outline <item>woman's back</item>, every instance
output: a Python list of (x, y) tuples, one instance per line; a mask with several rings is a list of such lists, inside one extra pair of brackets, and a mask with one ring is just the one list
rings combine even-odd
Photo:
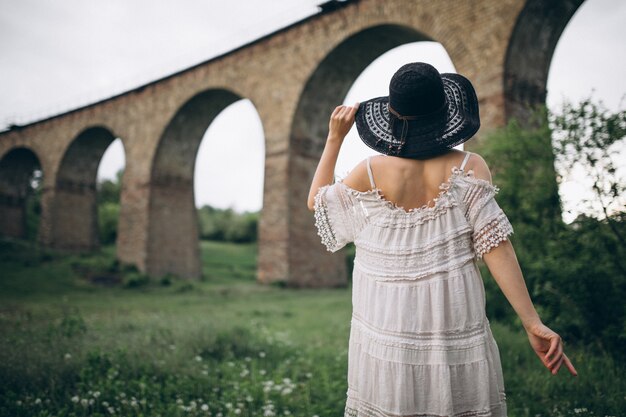
[(449, 181), (453, 168), (460, 167), (466, 171), (472, 171), (476, 170), (475, 177), (487, 181), (491, 181), (488, 169), (480, 155), (453, 150), (440, 156), (424, 160), (410, 159), (383, 155), (371, 157), (369, 161), (371, 168), (371, 178), (367, 171), (367, 162), (362, 163), (354, 170), (354, 174), (343, 180), (347, 185), (359, 191), (365, 191), (373, 188), (372, 183), (378, 188), (386, 200), (407, 211), (427, 206), (432, 207), (436, 198), (440, 195), (442, 185)]

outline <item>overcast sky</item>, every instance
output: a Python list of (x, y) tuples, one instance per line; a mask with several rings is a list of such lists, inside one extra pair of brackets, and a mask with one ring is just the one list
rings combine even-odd
[[(319, 0), (227, 1), (207, 0), (157, 1), (152, 0), (0, 0), (0, 129), (11, 123), (22, 124), (92, 102), (132, 88), (207, 59), (316, 12)], [(565, 99), (576, 101), (591, 94), (615, 111), (626, 92), (626, 56), (624, 45), (626, 37), (626, 2), (618, 0), (587, 0), (573, 17), (558, 43), (551, 66), (548, 82), (548, 105), (553, 107)], [(196, 161), (196, 204), (257, 211), (262, 206), (263, 130), (254, 106), (245, 99), (226, 108), (209, 127)], [(413, 61), (430, 61), (442, 72), (453, 72), (455, 67), (440, 44), (427, 43), (407, 44), (390, 51), (373, 62), (355, 82), (345, 100), (347, 104), (386, 94), (390, 77), (401, 64)], [(370, 152), (352, 131), (340, 155), (336, 173), (343, 175)], [(105, 154), (99, 170), (99, 178), (111, 178), (124, 164), (123, 145), (117, 140)], [(562, 187), (561, 192), (570, 208), (576, 204), (575, 194), (582, 192), (580, 186), (572, 183)], [(219, 136), (224, 147), (217, 153), (213, 144)]]

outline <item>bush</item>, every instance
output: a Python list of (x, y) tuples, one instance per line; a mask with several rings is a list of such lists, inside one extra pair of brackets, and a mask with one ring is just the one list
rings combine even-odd
[(112, 244), (116, 242), (117, 234), (117, 229), (120, 209), (120, 205), (117, 203), (107, 202), (99, 205), (98, 210), (98, 220), (99, 238), (101, 244)]
[(198, 210), (199, 228), (200, 237), (203, 239), (219, 241), (225, 241), (237, 243), (248, 243), (257, 241), (257, 233), (259, 214), (258, 212), (254, 213), (247, 212), (243, 213), (238, 213), (230, 209), (219, 209), (206, 205)]

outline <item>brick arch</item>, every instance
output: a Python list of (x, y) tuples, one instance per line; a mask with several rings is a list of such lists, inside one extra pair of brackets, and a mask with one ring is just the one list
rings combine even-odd
[(40, 160), (34, 151), (27, 147), (21, 146), (8, 150), (0, 159), (0, 235), (15, 238), (25, 238), (27, 234), (27, 218), (26, 214), (27, 206), (27, 200), (32, 194), (32, 188), (30, 183), (33, 179), (33, 175), (36, 170), (41, 170)]
[(325, 252), (313, 227), (311, 215), (306, 206), (309, 185), (325, 143), (329, 117), (334, 107), (342, 102), (353, 83), (368, 65), (385, 52), (404, 44), (421, 41), (433, 41), (433, 39), (413, 28), (397, 24), (383, 24), (365, 28), (343, 40), (323, 58), (309, 77), (302, 91), (292, 122), (290, 144), (292, 150), (291, 171), (292, 184), (290, 206), (292, 233), (297, 234), (291, 241), (289, 256), (291, 266), (290, 276), (298, 282), (293, 285), (304, 286), (327, 286), (344, 285), (347, 281), (345, 260), (340, 256), (332, 256)]
[(194, 200), (194, 171), (196, 155), (203, 137), (209, 126), (218, 114), (231, 104), (244, 98), (229, 90), (220, 88), (214, 88), (196, 94), (181, 106), (169, 122), (160, 137), (151, 168), (147, 254), (147, 272), (155, 277), (171, 273), (182, 277), (197, 278), (201, 276), (201, 267), (198, 237), (199, 233), (197, 216)]
[(364, 29), (346, 38), (324, 57), (310, 76), (303, 89), (292, 121), (291, 138), (291, 144), (295, 152), (304, 155), (319, 156), (322, 150), (327, 131), (328, 119), (332, 109), (343, 101), (350, 88), (361, 73), (377, 58), (389, 50), (404, 44), (421, 41), (434, 41), (431, 38), (410, 27), (394, 24), (383, 24)]
[(549, 69), (553, 54), (560, 36), (573, 15), (584, 0), (558, 0), (554, 1), (528, 0), (518, 16), (507, 48), (504, 69), (504, 85), (505, 115), (507, 119), (515, 118), (521, 121), (527, 121), (535, 107), (544, 105), (546, 101), (546, 87)]
[(51, 246), (59, 249), (77, 251), (90, 251), (99, 247), (97, 212), (97, 194), (96, 185), (98, 166), (106, 150), (116, 137), (108, 128), (101, 126), (92, 126), (81, 131), (71, 142), (65, 151), (58, 167), (51, 206), (50, 219)]

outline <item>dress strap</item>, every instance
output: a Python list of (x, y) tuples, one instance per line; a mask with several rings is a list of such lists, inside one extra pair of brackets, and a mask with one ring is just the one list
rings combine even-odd
[(460, 170), (463, 171), (468, 160), (471, 155), (471, 153), (470, 152), (466, 152), (466, 155), (460, 167)]
[(371, 187), (374, 189), (376, 188), (373, 177), (373, 175), (370, 163), (370, 157), (367, 157), (367, 163), (366, 165)]

